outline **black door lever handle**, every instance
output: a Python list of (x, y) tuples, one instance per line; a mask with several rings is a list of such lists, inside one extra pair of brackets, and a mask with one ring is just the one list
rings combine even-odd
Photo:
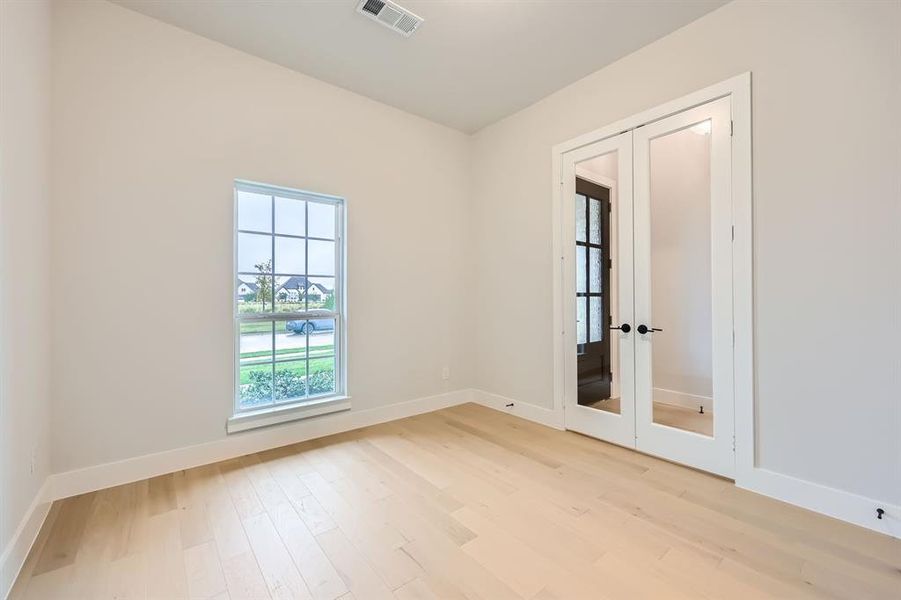
[(616, 327), (610, 327), (611, 330), (619, 330), (623, 332), (623, 333), (627, 333), (631, 331), (631, 326), (627, 323), (625, 323), (620, 326)]
[(636, 327), (638, 333), (643, 335), (652, 332), (662, 332), (664, 329), (656, 328), (650, 328), (643, 324)]

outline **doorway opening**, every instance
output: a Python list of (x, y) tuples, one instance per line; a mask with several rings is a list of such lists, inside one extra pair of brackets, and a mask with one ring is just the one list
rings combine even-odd
[(728, 477), (734, 473), (733, 228), (731, 157), (732, 139), (731, 98), (721, 97), (678, 111), (562, 153), (563, 282), (564, 352), (564, 420), (567, 428)]
[[(610, 273), (612, 266), (610, 246), (611, 183), (606, 186), (578, 176), (576, 182), (575, 212), (576, 222), (576, 285), (578, 404), (611, 411), (611, 400), (618, 399), (618, 393), (614, 394), (613, 383), (612, 349), (608, 329), (611, 323), (610, 294)], [(617, 407), (613, 412), (620, 413)]]

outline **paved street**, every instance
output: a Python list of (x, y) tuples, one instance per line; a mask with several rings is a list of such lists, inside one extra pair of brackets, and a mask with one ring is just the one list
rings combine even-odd
[[(264, 333), (241, 336), (240, 349), (242, 353), (264, 351), (271, 349), (271, 335)], [(280, 350), (287, 348), (302, 350), (306, 347), (307, 335), (283, 332), (276, 332), (276, 348)], [(332, 345), (334, 341), (334, 332), (326, 332), (312, 333), (309, 337), (311, 350), (319, 346), (325, 346)]]

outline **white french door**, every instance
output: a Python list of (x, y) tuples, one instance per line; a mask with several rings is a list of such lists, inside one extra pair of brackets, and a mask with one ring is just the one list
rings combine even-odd
[(685, 111), (634, 130), (634, 214), (635, 282), (636, 446), (639, 450), (724, 476), (734, 475), (732, 308), (731, 110), (728, 97)]
[[(628, 132), (581, 148), (565, 155), (565, 172), (580, 173), (585, 180), (605, 188), (613, 195), (607, 200), (611, 209), (608, 215), (607, 239), (601, 239), (602, 202), (585, 194), (577, 194), (575, 176), (564, 180), (564, 198), (577, 198), (576, 202), (564, 202), (563, 215), (564, 264), (574, 266), (563, 271), (563, 289), (571, 290), (575, 302), (564, 303), (564, 331), (566, 353), (564, 395), (566, 428), (621, 445), (633, 446), (635, 433), (634, 336), (614, 328), (625, 323), (627, 331), (633, 321), (632, 133)], [(594, 403), (585, 400), (586, 370), (588, 379), (596, 378), (598, 384), (609, 387), (609, 396)], [(603, 342), (607, 344), (609, 361), (596, 369), (586, 368), (585, 364), (592, 354), (592, 347)], [(609, 278), (606, 295), (594, 295), (595, 290), (603, 289), (603, 277)], [(601, 165), (592, 171), (584, 165)]]
[[(734, 420), (733, 361), (731, 112), (730, 97), (712, 101), (565, 154), (563, 166), (564, 180), (564, 205), (564, 290), (570, 290), (564, 310), (565, 345), (565, 424), (570, 429), (726, 477), (734, 476)], [(579, 241), (582, 202), (592, 202), (590, 193), (577, 194), (577, 180), (586, 191), (586, 177), (616, 188), (609, 237), (597, 244)], [(616, 361), (615, 384), (608, 387), (596, 369), (583, 369), (584, 358), (600, 347), (580, 326), (585, 314), (592, 324), (591, 301), (609, 311), (610, 326), (621, 329), (606, 329)], [(617, 286), (606, 306), (591, 294), (596, 274), (602, 283), (606, 269), (582, 269), (583, 248), (609, 254), (609, 277)], [(617, 158), (615, 170), (603, 157), (614, 154)]]

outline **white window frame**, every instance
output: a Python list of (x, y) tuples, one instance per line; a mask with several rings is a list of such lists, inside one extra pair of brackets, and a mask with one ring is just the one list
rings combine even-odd
[[(346, 284), (345, 199), (341, 197), (243, 180), (235, 180), (233, 192), (233, 259), (230, 288), (232, 297), (234, 340), (234, 368), (232, 406), (232, 416), (226, 423), (226, 432), (231, 433), (351, 409), (350, 398), (347, 394), (346, 317)], [(332, 312), (320, 309), (289, 312), (274, 312), (265, 313), (240, 315), (234, 282), (238, 281), (238, 237), (240, 233), (260, 234), (260, 232), (245, 232), (238, 227), (238, 195), (239, 191), (300, 200), (310, 203), (328, 204), (335, 207), (335, 307)], [(240, 404), (240, 329), (242, 324), (254, 322), (268, 322), (283, 323), (293, 320), (334, 318), (335, 372), (335, 392), (243, 410)], [(277, 237), (295, 237), (275, 233), (275, 214), (273, 205), (272, 219), (273, 223), (271, 235), (273, 240)], [(306, 251), (305, 277), (317, 277), (309, 272), (309, 255)], [(272, 275), (274, 283), (278, 276), (277, 265), (273, 264)], [(316, 240), (321, 238), (303, 236), (305, 246), (310, 239)]]

